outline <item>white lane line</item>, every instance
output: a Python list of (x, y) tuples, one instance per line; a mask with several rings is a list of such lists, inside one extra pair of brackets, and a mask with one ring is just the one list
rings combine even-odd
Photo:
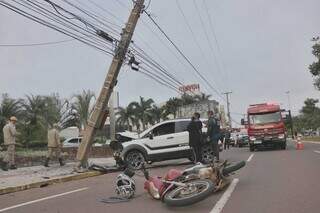
[(238, 177), (237, 179), (236, 177), (231, 183), (227, 190), (226, 190), (222, 196), (211, 211), (209, 212), (212, 213), (220, 213), (225, 205), (226, 205), (227, 201), (230, 199), (231, 195), (234, 190), (236, 186), (239, 181)]
[(247, 160), (247, 162), (250, 162), (252, 159), (254, 155), (255, 154), (251, 154)]
[(320, 151), (316, 150), (314, 150), (314, 152), (320, 154)]
[(59, 194), (47, 197), (46, 197), (39, 199), (27, 202), (16, 205), (2, 209), (0, 209), (0, 212), (4, 212), (9, 210), (17, 208), (28, 205), (39, 202), (55, 198), (63, 196), (74, 193), (86, 190), (89, 188), (88, 187), (82, 188), (75, 190)]

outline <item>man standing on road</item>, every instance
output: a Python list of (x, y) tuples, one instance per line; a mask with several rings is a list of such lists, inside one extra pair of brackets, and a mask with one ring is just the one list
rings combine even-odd
[(61, 145), (60, 141), (60, 138), (58, 130), (58, 124), (54, 124), (52, 129), (49, 129), (48, 132), (48, 154), (46, 160), (44, 164), (45, 167), (49, 167), (49, 162), (52, 157), (53, 157), (54, 153), (55, 155), (58, 159), (61, 167), (65, 165), (61, 156), (62, 143)]
[(13, 116), (11, 116), (9, 122), (4, 126), (3, 130), (4, 140), (4, 145), (6, 148), (6, 152), (1, 168), (5, 171), (7, 171), (9, 169), (17, 169), (15, 162), (15, 154), (16, 136), (17, 134), (15, 125), (17, 121), (17, 118)]
[(200, 114), (196, 112), (193, 116), (187, 128), (187, 129), (189, 133), (189, 145), (194, 153), (195, 159), (194, 158), (195, 162), (199, 162), (202, 160), (201, 153), (202, 131), (202, 122), (198, 119), (200, 119)]
[(227, 149), (229, 149), (230, 145), (230, 139), (231, 135), (230, 128), (228, 125), (225, 131), (224, 146), (225, 151)]
[(219, 143), (218, 143), (220, 136), (220, 121), (214, 115), (213, 111), (209, 111), (208, 114), (208, 122), (207, 135), (207, 139), (212, 145), (213, 153), (214, 151), (214, 156), (216, 157), (216, 161), (219, 162)]

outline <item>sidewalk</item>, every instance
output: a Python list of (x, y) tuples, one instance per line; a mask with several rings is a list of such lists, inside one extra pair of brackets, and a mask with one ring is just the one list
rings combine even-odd
[[(96, 176), (102, 173), (95, 171), (91, 171), (83, 173), (77, 173), (73, 171), (75, 163), (67, 163), (65, 166), (61, 167), (57, 164), (51, 164), (51, 166), (47, 168), (43, 166), (23, 167), (16, 170), (2, 171), (0, 168), (0, 195), (3, 194), (15, 192), (33, 188), (46, 186), (51, 184), (64, 182), (86, 178)], [(89, 164), (96, 163), (94, 164), (113, 166), (116, 164), (113, 158), (96, 158), (94, 159), (90, 159)]]

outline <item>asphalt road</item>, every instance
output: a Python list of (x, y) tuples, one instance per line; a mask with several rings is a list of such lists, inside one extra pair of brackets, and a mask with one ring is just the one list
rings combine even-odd
[[(214, 194), (198, 204), (181, 208), (170, 208), (158, 201), (152, 199), (144, 192), (143, 187), (144, 178), (140, 177), (136, 177), (137, 189), (137, 197), (127, 203), (108, 204), (103, 203), (99, 200), (115, 195), (114, 190), (114, 181), (117, 173), (110, 174), (78, 181), (71, 182), (10, 194), (0, 196), (0, 212), (17, 213), (92, 213), (118, 212), (140, 213), (149, 212), (155, 213), (166, 212), (199, 212), (214, 213), (218, 212), (229, 213), (283, 213), (287, 212), (294, 213), (313, 213), (320, 212), (320, 165), (320, 145), (316, 144), (305, 144), (305, 149), (296, 151), (293, 144), (289, 144), (288, 150), (263, 150), (252, 153), (248, 152), (248, 148), (233, 148), (222, 153), (222, 158), (232, 161), (248, 160), (246, 167), (241, 170), (234, 178), (238, 179), (238, 182), (234, 181), (234, 192), (230, 187), (220, 193)], [(169, 168), (184, 168), (188, 165), (170, 165), (170, 166), (155, 168), (150, 171), (150, 173), (162, 176)]]

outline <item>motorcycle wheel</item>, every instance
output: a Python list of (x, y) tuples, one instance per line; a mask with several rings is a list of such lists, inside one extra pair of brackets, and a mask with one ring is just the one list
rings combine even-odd
[(165, 195), (163, 199), (164, 203), (165, 203), (169, 206), (185, 206), (194, 204), (203, 200), (207, 197), (213, 192), (215, 188), (215, 184), (210, 180), (206, 179), (197, 179), (199, 180), (194, 180), (187, 182), (187, 186), (181, 186), (174, 189), (166, 194)]

